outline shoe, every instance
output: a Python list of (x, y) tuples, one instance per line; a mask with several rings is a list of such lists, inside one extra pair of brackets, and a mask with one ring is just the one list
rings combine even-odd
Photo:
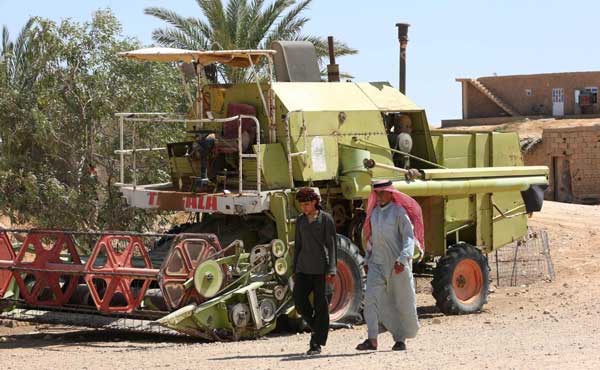
[(366, 340), (358, 345), (357, 344), (356, 350), (364, 351), (367, 350), (377, 350), (377, 347), (373, 345), (371, 341), (368, 339), (366, 339)]
[(308, 355), (317, 355), (321, 353), (321, 346), (317, 344), (310, 344), (309, 350), (305, 353)]
[(394, 346), (392, 348), (393, 351), (404, 351), (406, 350), (406, 346), (405, 342), (395, 342)]

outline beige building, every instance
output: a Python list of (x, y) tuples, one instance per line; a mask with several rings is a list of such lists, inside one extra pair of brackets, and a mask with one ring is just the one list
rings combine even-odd
[(483, 77), (475, 79), (463, 78), (456, 79), (462, 84), (462, 120), (442, 120), (442, 129), (493, 130), (518, 132), (522, 140), (525, 165), (544, 165), (550, 168), (550, 183), (545, 195), (546, 199), (564, 202), (600, 204), (600, 105), (598, 99), (598, 90), (600, 86), (600, 71), (593, 72), (579, 72)]
[[(598, 89), (600, 85), (600, 72), (572, 72), (570, 73), (557, 73), (526, 75), (502, 76), (483, 77), (475, 79), (463, 78), (456, 79), (462, 84), (462, 110), (463, 120), (484, 119), (497, 117), (548, 116), (562, 117), (564, 116), (594, 114), (600, 113), (600, 107), (598, 100)], [(449, 127), (459, 125), (448, 121), (441, 127)]]
[(526, 165), (547, 165), (550, 169), (550, 176), (549, 187), (546, 193), (546, 199), (572, 203), (600, 204), (600, 123), (594, 125), (577, 127), (567, 127), (547, 128), (543, 130), (541, 142), (523, 154)]

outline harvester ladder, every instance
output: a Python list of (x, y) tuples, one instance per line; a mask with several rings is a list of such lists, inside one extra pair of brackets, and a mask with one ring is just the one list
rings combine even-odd
[[(260, 195), (261, 189), (261, 175), (262, 165), (260, 155), (261, 146), (260, 139), (260, 126), (259, 122), (256, 117), (252, 116), (244, 115), (237, 116), (238, 120), (238, 139), (239, 171), (239, 193), (242, 194), (243, 190), (243, 159), (248, 158), (255, 159), (256, 163), (256, 190)], [(258, 135), (257, 134), (256, 153), (252, 154), (247, 154), (243, 153), (242, 142), (242, 119), (248, 118), (253, 120), (255, 122)]]

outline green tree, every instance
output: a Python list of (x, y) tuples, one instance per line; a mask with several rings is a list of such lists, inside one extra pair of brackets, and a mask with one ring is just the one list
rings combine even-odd
[[(3, 33), (0, 63), (0, 136), (2, 143), (0, 150), (0, 211), (21, 222), (31, 222), (39, 226), (87, 229), (120, 228), (144, 229), (156, 221), (155, 215), (129, 208), (124, 205), (114, 184), (118, 176), (118, 166), (114, 152), (119, 143), (118, 129), (114, 113), (121, 111), (145, 111), (186, 112), (187, 108), (177, 69), (168, 64), (132, 62), (117, 56), (118, 52), (142, 47), (138, 41), (121, 36), (120, 22), (108, 11), (97, 11), (90, 22), (79, 23), (68, 20), (58, 23), (38, 18), (31, 19), (15, 41), (11, 41), (5, 26)], [(141, 126), (137, 128), (138, 145), (153, 145), (162, 142), (177, 141), (183, 132), (182, 127), (166, 126)], [(168, 169), (162, 155), (153, 155), (138, 163), (140, 182), (148, 183), (168, 180)]]
[[(220, 0), (196, 0), (203, 18), (186, 17), (168, 9), (157, 7), (146, 8), (145, 13), (167, 22), (171, 26), (153, 31), (153, 38), (160, 44), (170, 47), (197, 50), (268, 49), (274, 40), (309, 40), (315, 45), (321, 64), (328, 53), (327, 40), (321, 37), (302, 34), (302, 29), (310, 19), (302, 14), (309, 8), (312, 0), (277, 0), (267, 3), (263, 0), (230, 0), (225, 4)], [(221, 74), (224, 82), (231, 83), (247, 81), (248, 75), (243, 71), (221, 67)], [(336, 42), (335, 51), (336, 56), (356, 54), (356, 50), (351, 48), (342, 42)]]

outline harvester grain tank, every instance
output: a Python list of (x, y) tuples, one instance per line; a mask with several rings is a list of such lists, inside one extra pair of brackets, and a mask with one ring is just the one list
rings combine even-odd
[[(448, 314), (480, 311), (487, 298), (488, 269), (485, 255), (527, 235), (527, 214), (539, 210), (539, 188), (547, 185), (547, 167), (523, 167), (517, 135), (498, 132), (451, 134), (430, 131), (425, 111), (388, 83), (322, 82), (314, 48), (310, 43), (275, 42), (271, 50), (198, 51), (162, 48), (143, 49), (120, 53), (125, 58), (150, 62), (191, 63), (198, 77), (197, 95), (190, 113), (180, 115), (161, 113), (117, 113), (120, 136), (120, 190), (130, 207), (167, 212), (185, 212), (196, 216), (194, 221), (176, 226), (164, 236), (113, 231), (94, 234), (90, 256), (80, 256), (74, 245), (80, 233), (51, 230), (30, 230), (23, 245), (13, 245), (9, 230), (0, 233), (0, 296), (7, 313), (34, 307), (52, 312), (59, 311), (96, 318), (134, 317), (181, 333), (216, 340), (231, 340), (261, 336), (273, 330), (278, 323), (299, 324), (291, 299), (295, 220), (299, 213), (294, 197), (297, 188), (309, 185), (319, 192), (327, 210), (333, 214), (338, 234), (338, 270), (331, 299), (331, 315), (334, 322), (360, 322), (364, 282), (362, 230), (366, 197), (373, 179), (391, 179), (396, 188), (415, 198), (423, 208), (426, 235), (424, 256), (414, 256), (419, 268), (434, 267), (433, 294), (440, 310)], [(184, 122), (187, 140), (146, 148), (124, 147), (133, 126)], [(166, 153), (171, 181), (163, 184), (140, 184), (135, 169), (151, 150)], [(244, 68), (252, 82), (236, 84), (213, 83), (206, 78), (204, 66)]]

